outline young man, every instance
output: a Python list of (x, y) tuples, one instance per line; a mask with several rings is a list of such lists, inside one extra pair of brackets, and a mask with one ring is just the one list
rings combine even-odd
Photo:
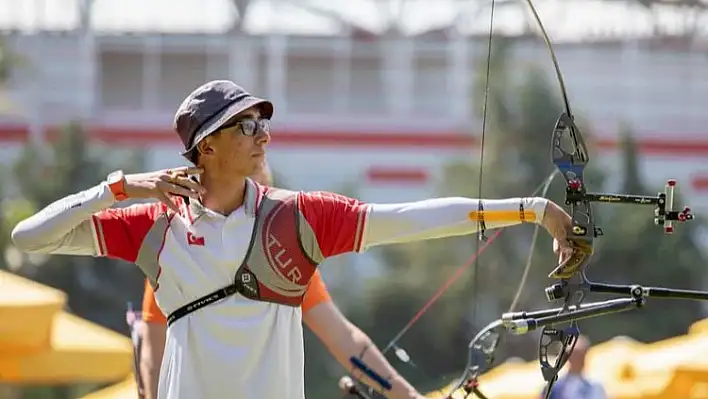
[[(390, 377), (392, 388), (388, 396), (394, 399), (424, 398), (403, 378), (399, 375), (365, 333), (347, 319), (334, 304), (320, 275), (320, 270), (316, 270), (303, 297), (302, 308), (302, 320), (318, 337), (338, 362), (348, 370), (352, 367), (349, 361), (350, 356), (359, 356), (379, 375)], [(154, 290), (146, 278), (142, 309), (142, 348), (139, 352), (140, 378), (146, 398), (151, 399), (157, 398), (158, 383), (165, 342), (167, 319), (157, 304)], [(272, 186), (272, 172), (265, 161), (259, 171), (250, 177), (256, 182), (268, 186)], [(371, 384), (376, 384), (364, 375), (354, 372), (355, 376)]]
[[(554, 203), (543, 198), (518, 198), (487, 200), (453, 197), (394, 204), (369, 204), (330, 192), (294, 192), (262, 186), (248, 178), (264, 159), (265, 149), (271, 138), (269, 121), (273, 113), (273, 104), (253, 96), (231, 81), (210, 81), (189, 94), (176, 112), (174, 127), (185, 148), (183, 155), (197, 166), (125, 176), (119, 171), (110, 174), (107, 180), (87, 190), (61, 199), (18, 224), (11, 235), (17, 247), (27, 252), (115, 257), (138, 265), (150, 280), (162, 308), (169, 317), (163, 364), (160, 375), (159, 392), (160, 399), (214, 399), (228, 397), (263, 399), (300, 399), (304, 397), (304, 365), (301, 306), (304, 293), (316, 269), (324, 259), (348, 252), (361, 252), (373, 246), (471, 234), (477, 231), (480, 223), (469, 220), (469, 212), (479, 209), (513, 211), (534, 210), (538, 222), (554, 237), (554, 246), (563, 258), (580, 254), (567, 238), (571, 223), (569, 215)], [(129, 198), (158, 199), (157, 203), (111, 208), (114, 204)], [(523, 223), (519, 221), (486, 221), (486, 228), (491, 229)]]

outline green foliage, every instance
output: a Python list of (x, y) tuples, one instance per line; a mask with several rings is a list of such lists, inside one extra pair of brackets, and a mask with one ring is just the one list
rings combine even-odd
[[(0, 259), (0, 269), (7, 269), (5, 257), (6, 252), (11, 243), (10, 235), (14, 226), (22, 220), (32, 215), (36, 210), (35, 206), (31, 202), (24, 199), (5, 199), (0, 206), (0, 254), (4, 255)], [(0, 192), (2, 192), (2, 188), (0, 186)]]
[(4, 42), (0, 41), (0, 85), (8, 81), (9, 80), (12, 64), (11, 58), (7, 47)]

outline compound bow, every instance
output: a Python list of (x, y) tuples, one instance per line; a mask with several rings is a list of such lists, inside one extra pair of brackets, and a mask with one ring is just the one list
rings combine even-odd
[[(536, 9), (531, 0), (524, 0), (536, 21), (552, 60), (565, 108), (553, 128), (551, 143), (551, 157), (556, 169), (543, 186), (543, 197), (556, 173), (560, 173), (566, 181), (565, 203), (572, 219), (572, 228), (567, 240), (573, 250), (571, 256), (549, 274), (549, 278), (558, 279), (557, 283), (544, 289), (548, 301), (564, 300), (561, 307), (534, 311), (508, 312), (482, 329), (468, 344), (467, 364), (463, 373), (444, 398), (450, 398), (461, 389), (465, 398), (473, 394), (482, 399), (488, 398), (480, 389), (478, 378), (494, 363), (494, 353), (500, 343), (502, 334), (509, 333), (518, 335), (541, 329), (539, 348), (539, 360), (542, 376), (546, 382), (545, 397), (549, 397), (553, 386), (574, 348), (579, 336), (578, 320), (596, 317), (643, 307), (647, 297), (671, 298), (694, 300), (708, 300), (708, 292), (633, 285), (594, 284), (587, 279), (585, 272), (594, 251), (594, 239), (604, 233), (595, 225), (591, 203), (596, 202), (620, 204), (650, 205), (655, 207), (654, 223), (663, 228), (666, 235), (673, 233), (674, 222), (684, 222), (695, 218), (688, 207), (678, 210), (673, 209), (676, 180), (668, 180), (664, 191), (655, 196), (587, 192), (584, 179), (584, 171), (590, 159), (587, 147), (573, 116), (562, 73), (549, 37)], [(351, 357), (352, 366), (373, 380), (384, 390), (391, 390), (391, 384), (371, 369), (358, 357)], [(434, 301), (429, 302), (384, 349), (384, 353), (394, 348), (399, 359), (406, 363), (411, 363), (406, 351), (394, 346), (396, 342)], [(626, 297), (591, 303), (582, 303), (588, 292), (628, 295)], [(362, 398), (369, 398), (364, 391), (347, 384), (347, 392)], [(492, 2), (489, 48), (490, 54), (494, 14), (494, 0)], [(485, 244), (460, 270), (466, 269), (486, 246)], [(499, 230), (486, 244), (490, 244), (503, 230)], [(529, 257), (524, 275), (528, 272), (531, 261)], [(433, 295), (436, 300), (444, 289)], [(558, 348), (553, 360), (552, 348)], [(488, 55), (487, 82), (489, 78), (489, 59)], [(555, 326), (568, 323), (563, 329)], [(483, 234), (484, 226), (482, 220), (481, 229)], [(486, 117), (486, 96), (485, 92), (485, 113)], [(450, 280), (443, 288), (448, 288)]]
[[(583, 172), (589, 161), (586, 147), (579, 130), (568, 113), (564, 112), (558, 119), (552, 135), (552, 157), (558, 171), (564, 176), (566, 183), (565, 204), (569, 206), (572, 220), (572, 228), (568, 238), (573, 250), (571, 257), (551, 272), (548, 277), (559, 281), (545, 289), (545, 294), (549, 302), (563, 300), (563, 305), (557, 308), (532, 311), (508, 312), (482, 329), (469, 343), (467, 364), (463, 374), (444, 398), (452, 398), (454, 393), (462, 389), (464, 399), (473, 394), (482, 399), (488, 398), (479, 387), (478, 377), (493, 364), (495, 352), (504, 333), (519, 335), (540, 329), (539, 360), (542, 375), (546, 383), (545, 394), (547, 399), (561, 370), (571, 354), (579, 336), (577, 321), (643, 307), (647, 297), (684, 299), (691, 300), (708, 300), (708, 292), (636, 285), (620, 285), (595, 283), (588, 280), (585, 271), (593, 252), (593, 239), (602, 234), (602, 230), (596, 226), (592, 214), (591, 202), (621, 204), (654, 205), (654, 224), (661, 227), (667, 235), (673, 233), (674, 223), (692, 220), (694, 216), (688, 207), (678, 210), (673, 209), (676, 180), (668, 180), (664, 191), (652, 196), (587, 192), (583, 178)], [(384, 389), (390, 389), (390, 383), (367, 366), (360, 358), (352, 357), (352, 364)], [(628, 297), (589, 303), (581, 303), (588, 292), (624, 295)], [(396, 355), (405, 362), (410, 362), (405, 352), (396, 347)], [(573, 148), (567, 149), (562, 146), (565, 134), (570, 137)], [(553, 346), (559, 349), (553, 361), (550, 350)], [(369, 397), (359, 389), (356, 394), (360, 397)], [(567, 324), (565, 328), (557, 328), (558, 324)], [(386, 351), (394, 345), (387, 345)]]

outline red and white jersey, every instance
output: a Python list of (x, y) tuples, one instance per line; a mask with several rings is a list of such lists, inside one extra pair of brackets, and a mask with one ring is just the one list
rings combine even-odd
[[(169, 215), (162, 204), (145, 204), (109, 209), (115, 203), (107, 185), (103, 183), (86, 191), (61, 199), (19, 224), (13, 232), (13, 239), (19, 248), (28, 252), (116, 257), (139, 265), (157, 288), (156, 299), (166, 314), (231, 282), (247, 251), (254, 228), (254, 210), (260, 195), (256, 185), (248, 185), (245, 205), (227, 216), (199, 206), (197, 214), (190, 206), (177, 215)], [(192, 313), (169, 327), (160, 376), (159, 397), (163, 399), (221, 398), (230, 397), (261, 399), (304, 399), (304, 356), (301, 308), (252, 300), (236, 295)], [(368, 204), (333, 193), (315, 192), (299, 194), (299, 209), (314, 233), (320, 250), (324, 258), (348, 252), (360, 252), (371, 246), (469, 234), (477, 231), (477, 223), (469, 219), (468, 212), (479, 209), (479, 200), (455, 197), (396, 204)], [(540, 198), (513, 198), (501, 200), (483, 200), (485, 210), (517, 211), (521, 208), (535, 211), (538, 223), (542, 220), (547, 200)], [(522, 221), (486, 222), (489, 229), (518, 224)], [(155, 228), (156, 223), (166, 223), (170, 228)]]
[[(160, 398), (218, 398), (236, 396), (246, 398), (304, 398), (304, 356), (301, 308), (251, 300), (239, 295), (235, 295), (196, 311), (168, 328), (158, 390)], [(95, 214), (93, 218), (100, 255), (118, 258), (139, 264), (157, 288), (155, 294), (159, 306), (167, 314), (186, 304), (225, 286), (233, 280), (249, 249), (254, 228), (254, 213), (262, 198), (264, 188), (249, 181), (245, 205), (228, 216), (211, 211), (192, 201), (190, 205), (183, 205), (181, 215), (168, 214), (164, 205), (160, 203), (105, 210)], [(313, 193), (300, 193), (298, 206), (303, 216), (314, 232), (321, 252), (326, 257), (360, 250), (364, 223), (369, 206), (335, 194)], [(145, 250), (144, 241), (159, 238), (154, 244), (155, 254)], [(155, 256), (154, 263), (140, 257)], [(156, 226), (163, 220), (167, 225)]]

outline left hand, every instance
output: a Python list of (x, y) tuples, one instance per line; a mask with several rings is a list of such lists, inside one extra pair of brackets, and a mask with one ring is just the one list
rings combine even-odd
[(549, 200), (546, 206), (543, 219), (541, 222), (542, 225), (554, 239), (554, 252), (560, 256), (571, 246), (567, 239), (570, 234), (572, 227), (572, 220), (570, 215), (558, 205)]
[(553, 278), (566, 279), (571, 277), (584, 265), (586, 260), (592, 253), (592, 245), (586, 242), (578, 239), (571, 239), (572, 219), (569, 214), (559, 206), (551, 201), (549, 201), (546, 207), (542, 224), (553, 238), (554, 236), (553, 247), (554, 253), (559, 257), (558, 266), (550, 273), (549, 277)]

